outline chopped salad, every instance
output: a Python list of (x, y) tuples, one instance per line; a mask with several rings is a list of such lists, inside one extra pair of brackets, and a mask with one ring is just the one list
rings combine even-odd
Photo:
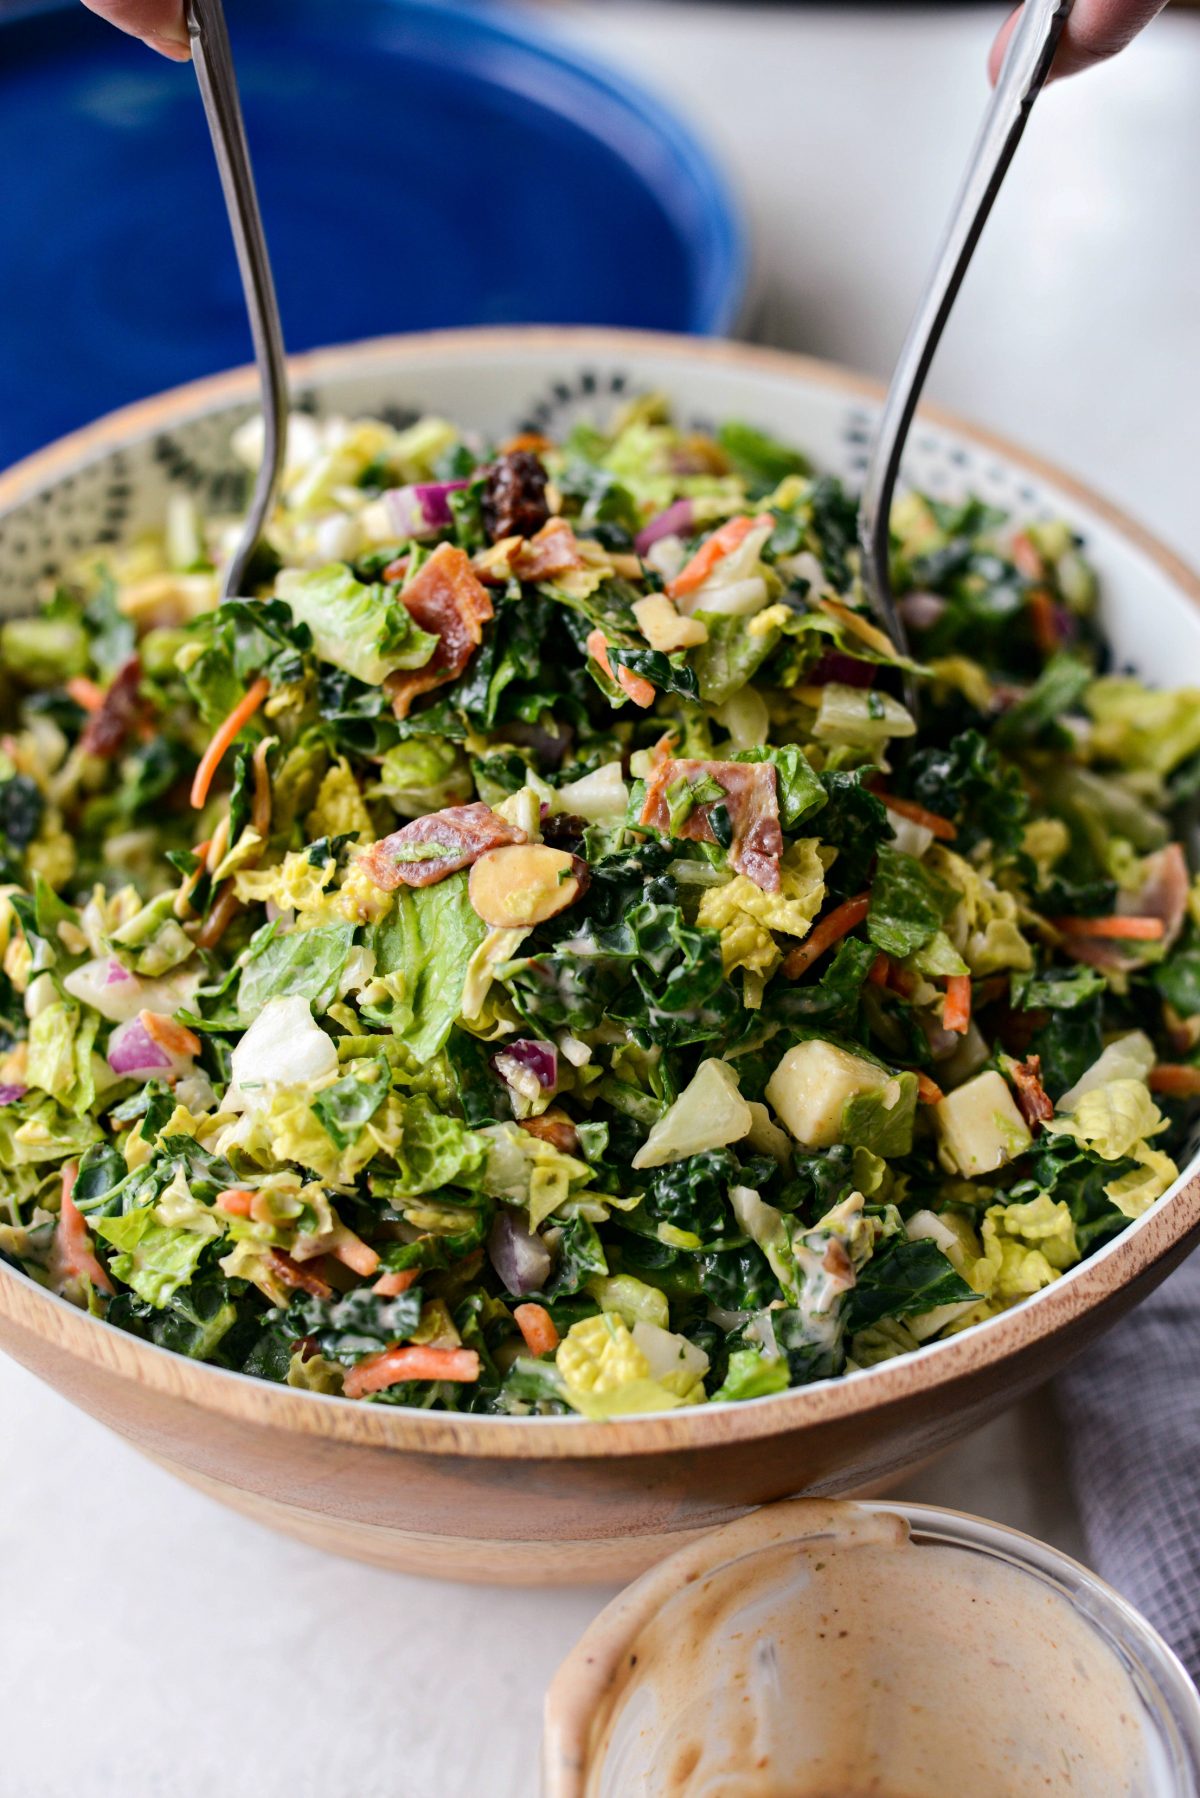
[[(0, 1256), (113, 1325), (171, 1350), (255, 1376), (355, 1400), (501, 1414), (610, 1416), (761, 1396), (877, 1364), (990, 1317), (1056, 1281), (1170, 1188), (1200, 1085), (1200, 900), (1181, 837), (1200, 788), (1200, 691), (1156, 692), (1111, 666), (1084, 547), (1062, 522), (1017, 525), (985, 504), (906, 496), (893, 514), (893, 568), (914, 657), (905, 661), (869, 617), (858, 580), (854, 499), (795, 450), (742, 423), (686, 432), (650, 396), (601, 428), (487, 444), (448, 422), (293, 421), (283, 497), (252, 569), (253, 597), (218, 605), (217, 568), (238, 526), (174, 495), (160, 531), (79, 557), (32, 615), (0, 626)], [(261, 441), (251, 425), (234, 442), (249, 467)]]

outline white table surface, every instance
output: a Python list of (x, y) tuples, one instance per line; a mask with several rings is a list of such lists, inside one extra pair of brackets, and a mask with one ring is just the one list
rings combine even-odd
[[(608, 1594), (597, 1590), (495, 1593), (380, 1574), (278, 1539), (179, 1485), (10, 1363), (0, 1362), (0, 1793), (17, 1798), (531, 1798), (542, 1692), (555, 1666)], [(1076, 469), (1200, 563), (1200, 188), (1200, 18), (1169, 18), (1118, 64), (1047, 96), (992, 224), (930, 385), (933, 397)], [(983, 99), (982, 58), (999, 10), (768, 8), (580, 2), (555, 8), (561, 24), (662, 91), (709, 132), (738, 182), (754, 218), (762, 281), (760, 335), (886, 375)], [(1078, 1551), (1078, 1529), (1063, 1483), (1048, 1395), (1006, 1414), (905, 1485), (905, 1495), (986, 1513)]]

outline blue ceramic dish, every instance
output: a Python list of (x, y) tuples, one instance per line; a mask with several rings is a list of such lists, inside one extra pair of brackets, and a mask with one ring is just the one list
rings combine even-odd
[[(691, 133), (638, 87), (546, 39), (540, 16), (487, 5), (434, 4), (429, 0), (229, 0), (230, 25), (289, 347), (295, 350), (403, 329), (520, 322), (606, 324), (722, 334), (733, 327), (746, 287), (743, 228), (721, 177)], [(247, 360), (250, 346), (218, 185), (191, 70), (156, 57), (103, 24), (72, 3), (23, 5), (0, 29), (0, 164), (6, 171), (0, 259), (0, 466), (125, 401)]]

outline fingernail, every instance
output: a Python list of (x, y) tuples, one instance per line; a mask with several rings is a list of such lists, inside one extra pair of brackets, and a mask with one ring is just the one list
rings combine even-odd
[(174, 61), (181, 62), (192, 59), (190, 43), (185, 37), (182, 41), (160, 34), (148, 35), (144, 40), (148, 46), (160, 54)]

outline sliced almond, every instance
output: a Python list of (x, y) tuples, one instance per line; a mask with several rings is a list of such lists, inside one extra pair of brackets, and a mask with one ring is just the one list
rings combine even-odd
[(653, 593), (633, 603), (632, 610), (640, 630), (652, 649), (668, 654), (705, 643), (708, 638), (707, 628), (701, 619), (682, 616), (665, 593)]
[(529, 1134), (547, 1142), (563, 1153), (572, 1156), (578, 1156), (580, 1146), (578, 1134), (574, 1122), (560, 1108), (551, 1108), (541, 1115), (520, 1120), (519, 1127)]
[(541, 843), (498, 847), (480, 856), (472, 866), (469, 879), (469, 897), (478, 917), (494, 928), (529, 928), (549, 919), (573, 903), (587, 889), (588, 875), (587, 863), (565, 851)]

